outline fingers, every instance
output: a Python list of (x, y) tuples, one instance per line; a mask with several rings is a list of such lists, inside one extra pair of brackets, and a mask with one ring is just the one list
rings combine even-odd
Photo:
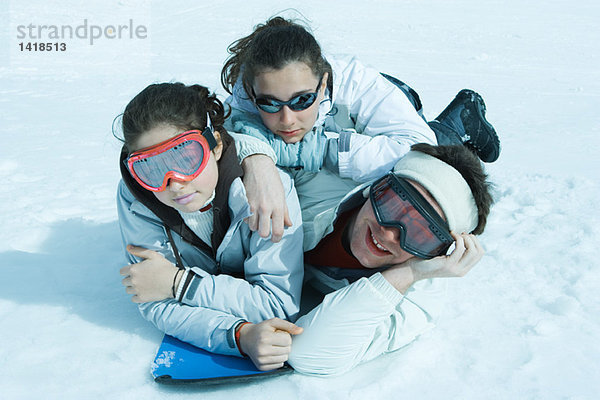
[(288, 360), (288, 354), (283, 355), (271, 356), (260, 357), (256, 360), (258, 364), (257, 367), (260, 370), (270, 370), (279, 368), (283, 367), (284, 363)]
[(282, 215), (280, 211), (276, 209), (271, 212), (266, 210), (256, 212), (244, 220), (248, 224), (250, 231), (257, 231), (261, 237), (266, 238), (271, 234), (271, 241), (275, 243), (279, 242), (283, 235), (285, 227), (292, 226), (292, 222), (289, 216), (286, 207), (285, 215)]
[(456, 239), (456, 250), (449, 256), (452, 258), (455, 265), (454, 270), (457, 276), (464, 276), (480, 261), (483, 256), (484, 252), (478, 239), (475, 235), (462, 233), (461, 235), (453, 235)]
[(258, 215), (255, 213), (251, 210), (251, 212), (253, 212), (253, 214), (247, 218), (245, 220), (248, 225), (250, 230), (254, 232), (257, 231), (258, 227)]
[(120, 269), (120, 275), (125, 276), (129, 276), (130, 274), (131, 264)]
[(283, 236), (284, 228), (284, 217), (281, 213), (274, 209), (271, 219), (272, 229), (271, 241), (275, 243), (279, 242)]
[[(270, 338), (271, 344), (261, 349), (256, 355), (253, 360), (258, 369), (267, 370), (279, 368), (283, 366), (283, 363), (287, 361), (291, 350), (291, 337), (289, 333), (281, 331), (276, 332), (271, 334)], [(283, 342), (287, 343), (287, 345), (277, 345)]]
[(132, 296), (131, 300), (132, 302), (137, 304), (142, 303), (146, 302), (145, 301), (137, 295), (133, 295), (135, 296)]
[(269, 236), (271, 229), (271, 213), (269, 210), (268, 212), (259, 209), (258, 216), (258, 231), (259, 235), (263, 238), (267, 238)]
[(456, 263), (460, 260), (466, 250), (464, 242), (464, 237), (461, 235), (454, 232), (450, 232), (455, 241), (455, 248), (452, 252), (448, 257), (449, 261)]
[(287, 208), (287, 203), (285, 203), (284, 214), (284, 225), (285, 227), (289, 227), (293, 226), (293, 222), (290, 216), (289, 215), (288, 206)]
[(282, 363), (272, 364), (262, 365), (258, 365), (257, 368), (262, 371), (267, 371), (277, 369), (283, 367), (283, 361)]
[(296, 335), (302, 333), (303, 330), (304, 329), (288, 321), (283, 320), (278, 318), (274, 318), (268, 321), (269, 325), (277, 330), (280, 330), (288, 333), (292, 335)]
[(148, 259), (155, 258), (161, 254), (145, 248), (132, 245), (127, 245), (126, 249), (129, 253), (133, 255), (144, 259)]
[(481, 246), (476, 236), (472, 235), (466, 235), (464, 241), (465, 239), (465, 246), (466, 250), (464, 258), (464, 261), (469, 264), (468, 267), (469, 270), (478, 262), (480, 261), (484, 254), (483, 248)]

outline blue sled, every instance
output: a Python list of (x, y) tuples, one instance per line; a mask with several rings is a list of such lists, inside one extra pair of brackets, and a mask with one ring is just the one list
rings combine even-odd
[(226, 383), (239, 383), (269, 377), (277, 376), (293, 372), (292, 368), (286, 365), (282, 368), (271, 371), (261, 371), (256, 368), (250, 359), (211, 353), (179, 340), (169, 335), (165, 335), (152, 365), (152, 374), (156, 382), (164, 384), (177, 384), (196, 383), (204, 385), (216, 385)]

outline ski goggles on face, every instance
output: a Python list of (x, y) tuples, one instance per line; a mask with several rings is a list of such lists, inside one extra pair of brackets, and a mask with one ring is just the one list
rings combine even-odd
[(392, 173), (390, 173), (371, 185), (370, 194), (370, 199), (378, 223), (383, 226), (397, 228), (400, 232), (399, 243), (402, 249), (420, 258), (429, 259), (444, 254), (454, 241), (449, 231), (448, 225), (425, 198), (408, 182)]
[[(195, 179), (205, 168), (209, 159), (211, 149), (215, 147), (216, 142), (212, 133), (212, 128), (209, 121), (209, 126), (202, 132), (195, 130), (186, 131), (168, 140), (142, 150), (132, 153), (124, 162), (133, 178), (143, 187), (150, 191), (157, 192), (164, 191), (169, 183), (169, 179), (174, 179), (182, 181), (189, 181)], [(211, 140), (212, 146), (206, 136)]]
[(254, 102), (257, 107), (263, 111), (269, 113), (278, 113), (284, 106), (288, 106), (293, 111), (302, 111), (312, 106), (316, 100), (322, 80), (321, 78), (314, 92), (300, 94), (291, 98), (289, 101), (281, 101), (276, 99), (265, 97), (255, 97)]

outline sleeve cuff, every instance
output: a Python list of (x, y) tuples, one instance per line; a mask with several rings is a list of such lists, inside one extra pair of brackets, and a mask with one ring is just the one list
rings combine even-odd
[(248, 322), (242, 319), (240, 319), (235, 322), (227, 332), (227, 344), (231, 350), (235, 349), (240, 357), (244, 357), (245, 355), (241, 353), (241, 350), (238, 345), (236, 341), (236, 333), (238, 326), (246, 322)]
[(186, 269), (178, 287), (176, 294), (176, 300), (182, 303), (190, 305), (196, 305), (193, 301), (202, 277), (198, 275), (190, 269)]
[(352, 130), (345, 130), (340, 133), (338, 141), (338, 165), (340, 176), (344, 178), (352, 178), (352, 169), (351, 162), (354, 155), (351, 153), (351, 147), (360, 148), (364, 145), (367, 145), (371, 138), (371, 136), (359, 134)]
[(185, 268), (184, 272), (177, 288), (177, 290), (175, 294), (175, 299), (178, 300), (181, 298), (181, 295), (183, 291), (183, 289), (189, 273), (190, 272), (189, 268)]
[(278, 160), (275, 152), (270, 145), (265, 142), (251, 136), (237, 133), (230, 132), (230, 134), (234, 139), (239, 162), (241, 163), (247, 157), (258, 154), (262, 154), (267, 156), (272, 159), (276, 165)]
[(399, 304), (404, 299), (404, 295), (400, 292), (383, 277), (379, 272), (368, 278), (371, 283), (389, 302), (395, 306)]

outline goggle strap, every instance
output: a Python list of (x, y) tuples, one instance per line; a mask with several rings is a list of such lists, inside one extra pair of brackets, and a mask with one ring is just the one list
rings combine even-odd
[(208, 111), (207, 113), (207, 125), (202, 134), (205, 138), (206, 139), (209, 146), (209, 149), (212, 150), (216, 147), (217, 143), (213, 133), (214, 132), (211, 120)]

